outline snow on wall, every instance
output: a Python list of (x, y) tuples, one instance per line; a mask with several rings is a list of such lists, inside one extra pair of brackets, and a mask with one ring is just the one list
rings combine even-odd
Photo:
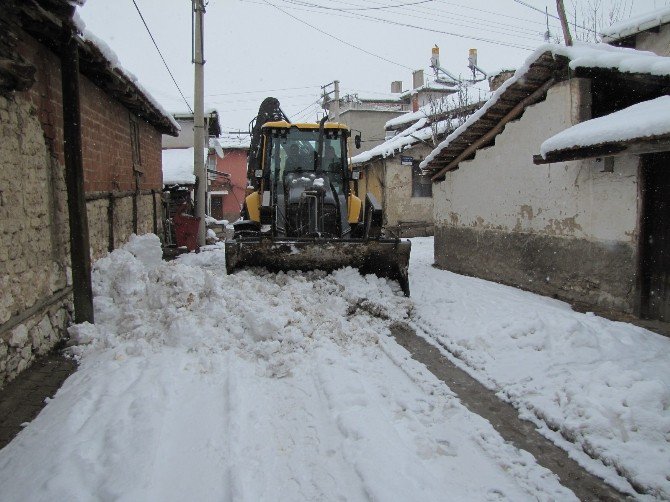
[(603, 42), (612, 42), (653, 28), (670, 22), (670, 8), (665, 7), (630, 18), (619, 22), (612, 25), (608, 28), (602, 31)]
[(637, 104), (609, 115), (590, 120), (573, 126), (544, 141), (539, 149), (544, 159), (549, 152), (576, 147), (592, 146), (608, 142), (624, 141), (639, 138), (651, 137), (657, 135), (670, 134), (670, 96), (663, 96), (655, 99)]
[(670, 75), (670, 58), (658, 56), (650, 52), (640, 51), (632, 49), (615, 47), (605, 44), (581, 44), (569, 47), (553, 44), (544, 44), (538, 47), (526, 60), (513, 76), (497, 89), (493, 96), (462, 125), (441, 142), (421, 164), (422, 169), (428, 167), (429, 163), (436, 159), (442, 150), (446, 148), (488, 111), (500, 98), (505, 91), (516, 82), (524, 78), (530, 67), (544, 52), (550, 52), (555, 56), (567, 57), (570, 61), (569, 65), (571, 69), (584, 68), (596, 68), (615, 69), (623, 73), (643, 73), (664, 76)]

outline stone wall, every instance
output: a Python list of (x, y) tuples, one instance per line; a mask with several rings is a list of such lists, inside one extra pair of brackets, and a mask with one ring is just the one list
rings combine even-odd
[(603, 164), (593, 160), (534, 165), (532, 159), (545, 139), (589, 116), (590, 95), (588, 81), (574, 79), (554, 86), (549, 92), (546, 100), (527, 109), (521, 119), (506, 125), (492, 147), (480, 149), (473, 160), (460, 163), (459, 169), (447, 174), (444, 181), (434, 185), (434, 196), (436, 229), (435, 252), (436, 263), (443, 268), (516, 286), (569, 300), (630, 312), (634, 310), (637, 260), (638, 212), (638, 156), (618, 157), (614, 164), (614, 172), (604, 172)]
[[(94, 260), (106, 255), (110, 251), (123, 245), (135, 231), (133, 201), (134, 194), (122, 194), (122, 196), (116, 196), (94, 199), (87, 202), (91, 251), (91, 255)], [(157, 235), (162, 236), (162, 222), (160, 193), (148, 193), (137, 194), (137, 234), (154, 233), (154, 219), (155, 221)], [(110, 239), (110, 216), (113, 222), (113, 243)], [(153, 200), (155, 200), (155, 213)]]
[(35, 106), (19, 96), (9, 97), (0, 96), (0, 304), (0, 387), (28, 366), (35, 356), (46, 352), (63, 336), (70, 318), (69, 249), (65, 181), (57, 161), (49, 152)]

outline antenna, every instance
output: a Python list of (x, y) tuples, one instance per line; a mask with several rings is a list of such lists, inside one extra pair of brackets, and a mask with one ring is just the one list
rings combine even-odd
[(546, 43), (551, 41), (551, 33), (549, 25), (549, 20), (548, 7), (545, 7), (546, 24), (547, 26), (546, 31), (544, 35), (544, 39)]
[[(473, 77), (470, 83), (476, 83), (485, 80), (488, 76), (486, 72), (477, 66), (477, 48), (473, 48), (469, 50), (468, 62), (468, 66), (472, 72)], [(483, 78), (476, 78), (479, 73)]]
[(439, 48), (436, 44), (432, 49), (431, 63), (430, 67), (433, 69), (435, 76), (435, 81), (442, 84), (456, 86), (461, 84), (462, 80), (441, 67), (439, 57), (440, 55)]

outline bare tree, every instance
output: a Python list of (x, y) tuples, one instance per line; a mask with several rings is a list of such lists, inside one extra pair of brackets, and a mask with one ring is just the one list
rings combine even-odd
[[(448, 134), (464, 123), (467, 118), (472, 111), (473, 100), (467, 85), (460, 83), (455, 93), (446, 97), (435, 98), (431, 96), (429, 102), (427, 119), (431, 128), (432, 141), (433, 145), (437, 145), (445, 134)], [(445, 129), (444, 124), (441, 124), (446, 120), (451, 122)]]
[(633, 0), (615, 0), (608, 2), (601, 0), (588, 0), (579, 2), (576, 0), (572, 0), (572, 11), (570, 14), (575, 39), (580, 41), (597, 43), (602, 41), (601, 32), (609, 26), (630, 16), (633, 8)]

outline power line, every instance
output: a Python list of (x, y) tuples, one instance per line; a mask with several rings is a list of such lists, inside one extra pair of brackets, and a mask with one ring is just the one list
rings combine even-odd
[(176, 80), (155, 40), (153, 35), (146, 22), (135, 0), (132, 0), (133, 3), (148, 33), (158, 53), (162, 60), (164, 65), (168, 72), (172, 80), (189, 110), (193, 114), (193, 110), (188, 102), (176, 81)]
[[(364, 14), (355, 13), (349, 13), (362, 18), (372, 20), (383, 23), (425, 31), (443, 34), (471, 40), (476, 40), (497, 45), (521, 49), (530, 51), (532, 49), (523, 45), (475, 36), (469, 36), (458, 33), (441, 30), (404, 23), (376, 17)], [(362, 49), (329, 34), (311, 25), (308, 25), (312, 28), (336, 39), (341, 42), (354, 47), (362, 51), (398, 65), (411, 70), (409, 67), (393, 62)], [(275, 5), (270, 3), (266, 0), (262, 1), (272, 6), (290, 16), (298, 19)], [(283, 0), (289, 3), (295, 3), (295, 0)], [(313, 6), (318, 7), (318, 5), (312, 4)], [(302, 23), (308, 24), (301, 20)]]
[(412, 71), (412, 68), (397, 62), (393, 61), (350, 43), (331, 34), (287, 12), (276, 5), (266, 0), (261, 0), (266, 4), (273, 7), (288, 16), (301, 23), (306, 25), (319, 32), (344, 44), (379, 59)]
[(324, 9), (333, 10), (352, 11), (375, 10), (389, 9), (410, 6), (421, 4), (428, 3), (435, 1), (436, 0), (422, 0), (404, 4), (387, 5), (372, 7), (365, 7), (343, 8), (335, 8), (324, 6), (318, 6)]
[[(546, 16), (550, 17), (561, 20), (558, 16), (548, 13), (548, 11), (545, 11), (527, 3), (522, 0), (512, 0), (515, 2), (526, 7), (541, 13)], [(573, 25), (582, 29), (589, 31), (594, 31), (593, 29), (574, 23)]]
[[(440, 22), (432, 17), (426, 17), (426, 15), (449, 19), (451, 25), (463, 27), (469, 29), (481, 29), (482, 25), (486, 25), (490, 26), (487, 31), (490, 33), (495, 33), (509, 36), (511, 31), (517, 32), (513, 37), (529, 40), (536, 40), (538, 36), (532, 37), (527, 35), (532, 34), (537, 35), (537, 32), (516, 26), (498, 22), (494, 24), (471, 16), (456, 14), (455, 16), (465, 19), (458, 19), (460, 22), (454, 22), (454, 14), (446, 15), (429, 11), (422, 11), (414, 9), (408, 9), (409, 13), (403, 13), (405, 16), (417, 19)], [(325, 9), (329, 11), (340, 12), (340, 14), (333, 14), (345, 17), (362, 19), (364, 15), (355, 12), (351, 12), (351, 9), (335, 8), (298, 0), (282, 0), (283, 2), (305, 7), (309, 6), (314, 8)], [(492, 28), (507, 27), (507, 31), (499, 31)], [(320, 12), (315, 10), (303, 9), (297, 7), (296, 10), (304, 10), (310, 12)], [(478, 27), (471, 24), (461, 24), (464, 23), (472, 23), (477, 21)], [(370, 19), (374, 19), (378, 21), (382, 18), (372, 18), (369, 16), (364, 16)], [(346, 11), (347, 15), (341, 15)], [(424, 14), (423, 16), (415, 14)]]

